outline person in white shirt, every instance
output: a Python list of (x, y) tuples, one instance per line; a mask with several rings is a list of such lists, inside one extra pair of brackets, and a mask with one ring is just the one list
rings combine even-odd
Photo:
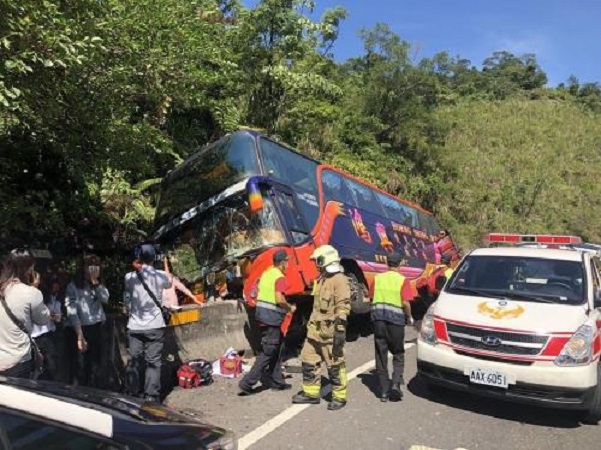
[(31, 378), (35, 372), (30, 335), (33, 325), (46, 325), (50, 320), (50, 312), (44, 304), (42, 293), (35, 287), (39, 282), (39, 275), (34, 271), (35, 259), (27, 249), (15, 249), (8, 256), (4, 263), (0, 277), (0, 375), (22, 378)]
[[(163, 305), (163, 290), (171, 288), (171, 283), (164, 272), (155, 269), (153, 265), (155, 258), (155, 248), (149, 244), (137, 246), (134, 252), (134, 258), (142, 264), (137, 266), (136, 270), (126, 274), (124, 282), (125, 286), (123, 297), (126, 315), (130, 316), (127, 325), (128, 333), (130, 360), (126, 369), (126, 391), (131, 395), (140, 395), (141, 379), (144, 378), (144, 397), (147, 401), (160, 402), (162, 353), (164, 344), (166, 324), (159, 305)], [(146, 370), (141, 371), (144, 365)]]
[[(100, 258), (95, 255), (89, 255), (84, 258), (83, 265), (78, 271), (72, 282), (67, 286), (65, 296), (65, 305), (68, 317), (68, 324), (67, 339), (71, 342), (69, 358), (73, 361), (80, 360), (76, 372), (78, 384), (86, 386), (99, 386), (99, 375), (103, 352), (102, 347), (102, 325), (106, 320), (103, 305), (108, 304), (109, 296), (109, 291), (101, 281), (100, 277), (101, 273)], [(77, 355), (78, 350), (81, 354), (81, 360)]]

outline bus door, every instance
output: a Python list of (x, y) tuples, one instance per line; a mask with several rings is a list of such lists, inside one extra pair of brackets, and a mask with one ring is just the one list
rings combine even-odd
[(307, 255), (311, 254), (315, 248), (315, 244), (309, 230), (304, 218), (298, 206), (294, 191), (288, 187), (277, 183), (273, 183), (270, 190), (273, 202), (276, 206), (287, 235), (288, 240), (292, 245), (295, 260), (294, 265), (298, 270), (303, 282), (306, 287), (310, 286), (310, 282), (315, 278), (315, 268), (308, 265), (308, 259)]

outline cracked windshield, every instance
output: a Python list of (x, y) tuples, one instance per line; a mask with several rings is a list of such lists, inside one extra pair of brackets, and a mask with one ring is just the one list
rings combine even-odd
[(243, 194), (232, 197), (186, 223), (182, 231), (172, 240), (167, 240), (165, 246), (166, 254), (170, 258), (174, 272), (183, 279), (192, 281), (210, 271), (222, 269), (227, 264), (251, 250), (255, 250), (270, 245), (285, 243), (285, 236), (272, 202), (265, 192), (263, 199), (264, 207), (260, 212), (251, 214), (247, 196)]

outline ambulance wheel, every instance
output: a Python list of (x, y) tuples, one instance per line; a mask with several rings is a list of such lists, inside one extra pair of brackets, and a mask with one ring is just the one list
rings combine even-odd
[(442, 386), (438, 384), (431, 382), (426, 381), (425, 384), (428, 391), (432, 396), (437, 397), (438, 397), (447, 393), (449, 391)]
[(597, 425), (601, 419), (601, 363), (597, 365), (597, 384), (591, 405), (583, 421), (583, 423), (594, 425)]

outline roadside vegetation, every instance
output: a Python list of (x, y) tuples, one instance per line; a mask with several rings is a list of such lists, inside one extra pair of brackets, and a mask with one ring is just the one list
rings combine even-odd
[(69, 256), (90, 245), (116, 255), (144, 237), (151, 227), (157, 180), (193, 152), (226, 133), (244, 127), (262, 130), (314, 157), (333, 164), (434, 211), (465, 248), (475, 245), (488, 231), (569, 233), (581, 235), (588, 241), (601, 242), (601, 231), (596, 219), (601, 216), (601, 85), (582, 82), (573, 77), (558, 87), (547, 87), (547, 78), (534, 55), (515, 55), (500, 50), (484, 61), (470, 61), (442, 52), (431, 58), (421, 58), (410, 45), (383, 23), (361, 32), (365, 50), (355, 58), (338, 62), (332, 49), (347, 11), (334, 8), (315, 21), (312, 11), (315, 2), (304, 0), (264, 0), (251, 10), (235, 0), (0, 0), (0, 244), (5, 248), (21, 241), (33, 246), (49, 244), (58, 256)]

